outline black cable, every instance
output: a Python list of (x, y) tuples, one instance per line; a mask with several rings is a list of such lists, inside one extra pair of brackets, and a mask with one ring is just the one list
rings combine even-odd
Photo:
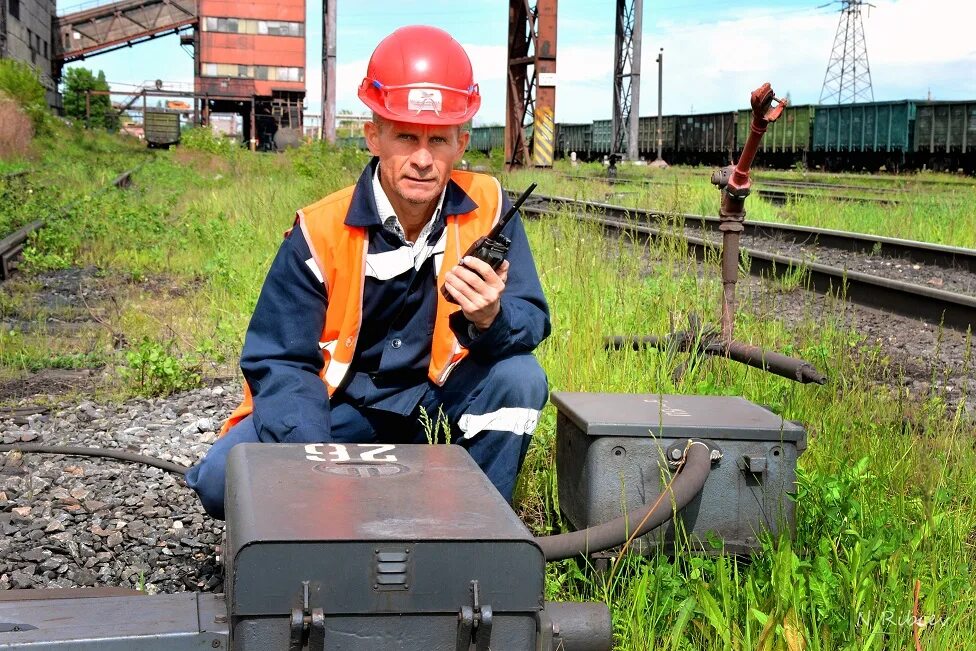
[(28, 453), (58, 454), (71, 456), (102, 457), (144, 464), (183, 476), (189, 468), (184, 466), (153, 457), (120, 450), (101, 448), (89, 448), (25, 443), (27, 444), (18, 444), (0, 445), (0, 452), (18, 451)]
[[(557, 535), (538, 537), (534, 539), (542, 550), (547, 562), (565, 559), (613, 548), (644, 534), (666, 522), (700, 493), (710, 472), (711, 464), (709, 447), (700, 441), (693, 441), (689, 448), (686, 461), (664, 497), (655, 503), (641, 506), (627, 514), (605, 523), (582, 530)], [(644, 523), (635, 531), (631, 530), (635, 523)]]

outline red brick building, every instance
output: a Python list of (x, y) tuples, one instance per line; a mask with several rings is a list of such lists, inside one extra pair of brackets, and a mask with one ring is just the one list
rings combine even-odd
[(226, 0), (199, 0), (199, 24), (197, 33), (195, 89), (196, 93), (213, 97), (207, 100), (204, 112), (239, 113), (243, 116), (244, 135), (246, 140), (251, 138), (251, 124), (257, 130), (255, 137), (261, 146), (269, 147), (276, 142), (280, 145), (301, 133), (306, 74), (305, 0), (253, 0), (242, 2)]

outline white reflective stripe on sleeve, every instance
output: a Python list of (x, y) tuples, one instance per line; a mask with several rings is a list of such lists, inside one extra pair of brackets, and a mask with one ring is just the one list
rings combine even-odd
[(389, 252), (367, 254), (365, 263), (366, 267), (365, 272), (366, 276), (375, 278), (382, 281), (390, 279), (414, 268), (414, 260), (412, 248), (408, 246), (403, 246), (399, 248)]
[(310, 269), (316, 278), (319, 282), (324, 284), (324, 280), (321, 272), (313, 257), (305, 261), (306, 266)]
[(350, 363), (342, 363), (338, 362), (333, 358), (330, 362), (326, 370), (325, 376), (325, 380), (328, 385), (334, 387), (338, 387), (341, 383), (347, 372), (350, 366)]
[(500, 431), (511, 432), (517, 435), (532, 434), (537, 425), (540, 412), (534, 409), (509, 407), (500, 409), (490, 413), (481, 415), (463, 414), (459, 420), (459, 427), (464, 433), (464, 438), (471, 438), (483, 431)]

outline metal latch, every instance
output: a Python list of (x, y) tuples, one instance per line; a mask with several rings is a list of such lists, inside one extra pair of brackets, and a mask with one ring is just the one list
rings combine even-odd
[(458, 614), (458, 622), (456, 644), (456, 651), (469, 651), (474, 643), (476, 651), (489, 651), (490, 645), (493, 615), (491, 605), (480, 605), (479, 586), (478, 580), (472, 580), (470, 588), (472, 595), (472, 606), (463, 605)]
[(324, 612), (322, 608), (309, 609), (309, 581), (302, 581), (302, 608), (295, 608), (291, 610), (289, 643), (288, 651), (302, 651), (307, 642), (308, 651), (325, 651), (325, 633)]
[(766, 472), (767, 468), (767, 460), (765, 456), (747, 454), (743, 454), (738, 465), (743, 472), (748, 472), (754, 474), (762, 474)]

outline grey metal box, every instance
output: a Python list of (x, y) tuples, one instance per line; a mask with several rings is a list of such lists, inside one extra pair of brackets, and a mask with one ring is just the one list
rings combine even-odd
[[(383, 649), (455, 649), (460, 607), (472, 605), (472, 581), (478, 581), (481, 605), (490, 605), (494, 615), (490, 646), (500, 649), (536, 649), (536, 616), (543, 608), (544, 558), (533, 537), (462, 447), (453, 445), (241, 444), (230, 452), (227, 477), (227, 592), (234, 651), (263, 651), (288, 648), (289, 622), (294, 610), (322, 609), (325, 623), (325, 648), (353, 651)], [(303, 582), (308, 582), (308, 606), (303, 605)]]
[[(560, 509), (577, 530), (602, 523), (656, 500), (689, 438), (703, 440), (712, 449), (713, 467), (702, 491), (678, 516), (692, 544), (708, 550), (707, 538), (722, 539), (726, 552), (744, 553), (756, 548), (759, 531), (794, 532), (794, 503), (788, 493), (794, 492), (797, 457), (805, 447), (804, 428), (740, 397), (642, 394), (553, 393), (550, 400), (557, 406), (556, 455)], [(668, 522), (640, 539), (642, 552), (659, 545), (667, 552), (675, 535), (675, 522)]]

